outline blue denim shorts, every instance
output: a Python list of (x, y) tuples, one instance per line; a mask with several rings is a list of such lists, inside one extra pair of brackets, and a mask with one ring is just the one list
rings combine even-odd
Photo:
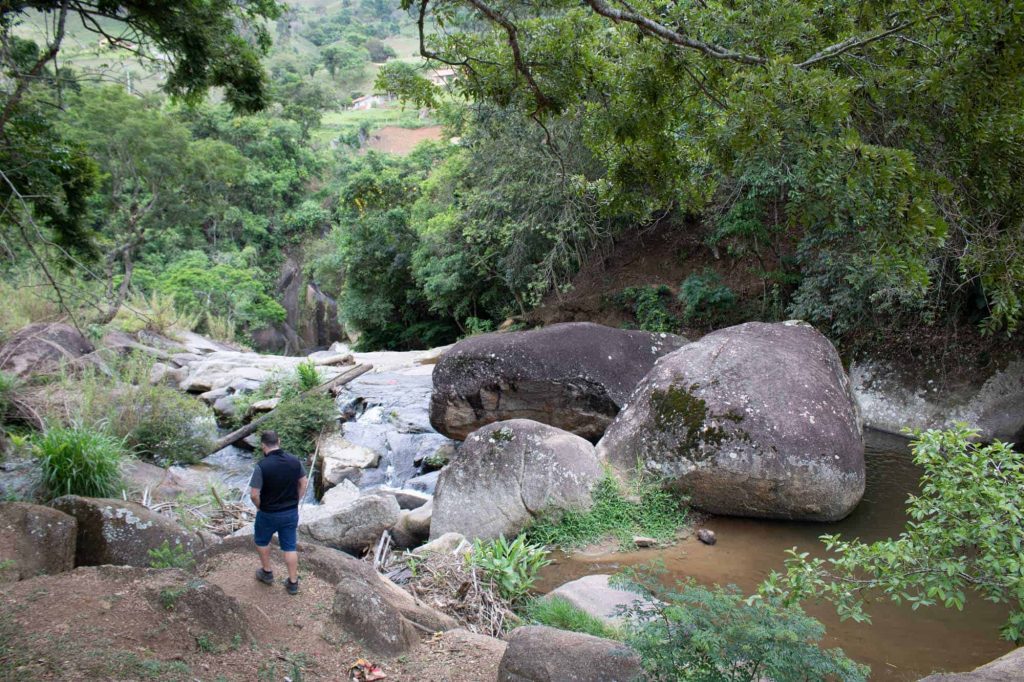
[(257, 511), (254, 528), (254, 540), (256, 545), (260, 547), (268, 546), (274, 534), (278, 534), (281, 550), (287, 552), (296, 551), (297, 541), (297, 528), (299, 519), (298, 508), (277, 512), (269, 512)]

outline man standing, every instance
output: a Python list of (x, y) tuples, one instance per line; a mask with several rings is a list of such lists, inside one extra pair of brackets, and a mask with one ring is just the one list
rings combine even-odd
[(288, 577), (285, 583), (288, 594), (295, 595), (299, 591), (298, 576), (297, 529), (299, 519), (298, 506), (306, 491), (308, 480), (304, 469), (299, 459), (281, 449), (278, 435), (273, 431), (264, 431), (261, 436), (261, 446), (265, 457), (257, 463), (250, 481), (250, 496), (257, 509), (254, 532), (254, 540), (262, 566), (256, 572), (256, 578), (267, 585), (273, 584), (274, 578), (270, 561), (270, 541), (276, 532), (288, 571)]

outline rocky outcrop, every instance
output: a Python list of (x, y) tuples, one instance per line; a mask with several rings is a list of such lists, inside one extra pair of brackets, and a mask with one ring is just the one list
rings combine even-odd
[[(189, 358), (176, 356), (176, 362), (187, 369), (187, 374), (179, 387), (183, 390), (194, 393), (207, 394), (212, 391), (225, 389), (231, 394), (253, 389), (275, 374), (289, 376), (293, 374), (298, 364), (304, 362), (307, 358), (275, 356), (236, 351), (215, 351), (199, 357)], [(347, 367), (332, 365), (318, 367), (322, 382), (326, 382), (345, 371)], [(216, 399), (222, 395), (207, 395), (206, 400)]]
[(550, 426), (522, 418), (488, 425), (468, 436), (455, 460), (442, 470), (435, 495), (430, 534), (433, 539), (450, 532), (460, 533), (471, 539), (516, 535), (537, 515), (557, 513), (561, 510), (590, 508), (591, 500), (590, 492), (602, 473), (594, 447), (583, 438)]
[(508, 419), (525, 418), (554, 426), (592, 440), (600, 438), (638, 382), (645, 376), (658, 358), (685, 345), (686, 339), (674, 335), (622, 330), (589, 323), (565, 323), (530, 331), (484, 334), (461, 341), (444, 353), (434, 370), (430, 414), (431, 423), (439, 433), (461, 440), (483, 425)]
[(948, 428), (960, 421), (978, 429), (983, 440), (997, 440), (1024, 445), (1024, 360), (1016, 360), (978, 380), (951, 381), (939, 375), (931, 379), (912, 379), (886, 362), (869, 360), (852, 364), (850, 376), (853, 389), (865, 426), (893, 433), (902, 433), (903, 428), (926, 429)]
[(380, 459), (379, 453), (369, 448), (349, 442), (341, 433), (333, 432), (320, 439), (319, 444), (321, 471), (321, 483), (325, 490), (335, 487), (343, 481), (350, 480), (358, 485), (364, 469), (376, 467)]
[(0, 582), (23, 580), (39, 575), (60, 573), (74, 569), (77, 530), (76, 518), (52, 508), (20, 502), (2, 502), (0, 508)]
[(113, 499), (89, 498), (71, 495), (58, 498), (50, 503), (52, 507), (77, 519), (76, 566), (91, 566), (108, 564), (149, 567), (152, 559), (148, 551), (160, 548), (166, 541), (170, 547), (177, 546), (194, 553), (203, 548), (203, 541), (198, 535), (187, 531), (172, 520), (136, 503)]
[(936, 674), (924, 678), (919, 682), (1019, 682), (1024, 679), (1024, 647), (1014, 650), (1003, 656), (970, 672), (962, 673)]
[(623, 476), (630, 476), (639, 464), (688, 496), (693, 505), (713, 513), (757, 517), (833, 521), (844, 517), (860, 502), (865, 486), (864, 445), (856, 408), (838, 354), (827, 339), (805, 323), (748, 323), (716, 331), (661, 359), (639, 386), (598, 446), (598, 453)]
[(514, 629), (508, 638), (508, 645), (499, 667), (498, 682), (633, 682), (641, 678), (642, 671), (638, 656), (622, 643), (585, 634), (565, 631), (545, 626), (528, 626)]
[(328, 504), (304, 509), (300, 519), (299, 532), (300, 537), (355, 554), (359, 554), (376, 543), (384, 531), (392, 529), (399, 520), (400, 510), (399, 505), (393, 496), (377, 494), (362, 495), (341, 506), (331, 506), (328, 492)]
[(621, 625), (624, 620), (623, 609), (633, 608), (647, 603), (644, 598), (634, 592), (614, 587), (609, 584), (610, 575), (595, 574), (565, 583), (542, 597), (546, 600), (555, 599), (563, 599), (579, 609), (612, 626)]
[(37, 323), (26, 326), (14, 334), (0, 349), (0, 371), (22, 377), (34, 375), (55, 373), (68, 363), (74, 363), (94, 352), (95, 348), (80, 332), (70, 325), (59, 323)]

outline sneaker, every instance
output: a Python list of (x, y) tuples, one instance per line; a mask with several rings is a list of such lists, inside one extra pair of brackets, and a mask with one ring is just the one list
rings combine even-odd
[(286, 578), (285, 583), (286, 591), (291, 595), (297, 595), (299, 591), (299, 584), (298, 579), (294, 582)]
[(258, 568), (255, 574), (256, 579), (261, 582), (268, 585), (272, 585), (274, 582), (274, 578), (272, 570), (268, 572), (261, 568)]

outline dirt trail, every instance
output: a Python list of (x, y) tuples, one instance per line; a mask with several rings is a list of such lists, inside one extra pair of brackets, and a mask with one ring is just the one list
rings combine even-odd
[[(213, 557), (195, 576), (174, 570), (155, 570), (108, 567), (84, 568), (56, 576), (45, 576), (0, 587), (0, 680), (185, 680), (219, 681), (348, 680), (348, 669), (359, 657), (378, 663), (390, 681), (494, 682), (504, 645), (483, 641), (461, 630), (425, 638), (415, 650), (393, 659), (371, 655), (331, 622), (334, 586), (314, 575), (303, 575), (300, 595), (289, 596), (281, 583), (270, 586), (255, 581), (256, 553), (236, 551)], [(184, 588), (195, 589), (204, 582), (220, 587), (229, 599), (220, 596), (214, 604), (227, 603), (235, 620), (199, 607), (193, 608)], [(275, 575), (281, 580), (285, 575), (282, 557), (275, 552)], [(231, 632), (247, 627), (251, 637), (246, 641)]]

